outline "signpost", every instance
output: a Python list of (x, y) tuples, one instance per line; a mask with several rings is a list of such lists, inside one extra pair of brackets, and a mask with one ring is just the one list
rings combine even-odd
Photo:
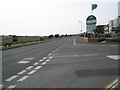
[(91, 15), (87, 17), (86, 22), (86, 28), (88, 33), (93, 33), (94, 31), (92, 30), (95, 30), (96, 26), (96, 17), (93, 15)]

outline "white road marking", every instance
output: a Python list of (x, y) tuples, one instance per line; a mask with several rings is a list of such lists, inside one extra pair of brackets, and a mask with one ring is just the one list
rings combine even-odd
[(43, 60), (48, 58), (46, 57), (44, 57)]
[(53, 54), (55, 51), (54, 49)]
[(33, 60), (35, 58), (25, 58), (22, 60)]
[(47, 59), (46, 62), (50, 61), (51, 60)]
[(35, 69), (37, 70), (41, 68), (43, 66), (37, 66)]
[(108, 57), (115, 60), (119, 60), (120, 59), (120, 55), (110, 55), (106, 56)]
[(38, 65), (40, 63), (37, 62), (32, 65)]
[(32, 70), (32, 71), (27, 74), (32, 74), (36, 72), (38, 70)]
[(47, 55), (50, 56), (52, 54), (50, 53)]
[(33, 66), (30, 66), (26, 68), (28, 70), (33, 68)]
[(60, 46), (59, 49), (61, 48)]
[(11, 85), (7, 88), (10, 89), (12, 89), (16, 87), (16, 85)]
[(52, 59), (54, 57), (49, 57), (49, 59)]
[(73, 44), (76, 45), (75, 43), (75, 39), (74, 38)]
[(44, 65), (48, 62), (44, 62), (40, 65)]
[(85, 54), (87, 55), (83, 55), (86, 56), (94, 56), (99, 54)]
[(18, 82), (21, 81), (23, 81), (29, 77), (30, 76), (24, 76), (18, 80)]
[(31, 61), (19, 61), (18, 64), (26, 64), (30, 62)]
[(45, 61), (42, 59), (40, 60), (38, 61), (40, 62)]
[(20, 74), (20, 75), (26, 72), (28, 70), (23, 70), (20, 72), (16, 74)]
[(4, 85), (0, 85), (0, 90), (3, 86)]
[(18, 77), (18, 75), (15, 75), (7, 79), (5, 80), (9, 82), (11, 81)]

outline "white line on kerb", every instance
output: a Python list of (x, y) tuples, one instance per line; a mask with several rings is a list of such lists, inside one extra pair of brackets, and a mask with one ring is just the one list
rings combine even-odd
[(37, 62), (32, 65), (38, 65), (40, 63)]
[(29, 77), (30, 76), (24, 76), (18, 80), (18, 82), (21, 81), (23, 81)]
[(38, 70), (32, 70), (32, 71), (27, 74), (32, 74), (36, 72)]
[(26, 68), (28, 70), (33, 68), (33, 66), (30, 66)]
[(48, 62), (44, 62), (40, 65), (44, 65)]
[(7, 88), (10, 89), (15, 88), (17, 86), (15, 85), (11, 85)]
[(15, 75), (11, 77), (5, 80), (9, 82), (18, 77), (18, 75)]
[(35, 69), (37, 70), (41, 68), (43, 66), (37, 66)]
[(20, 72), (16, 74), (20, 74), (20, 75), (26, 72), (28, 70), (23, 70)]

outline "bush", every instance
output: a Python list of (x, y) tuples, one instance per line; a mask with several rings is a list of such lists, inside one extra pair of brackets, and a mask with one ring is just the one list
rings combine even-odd
[(58, 38), (59, 36), (59, 34), (56, 34), (55, 37)]
[(107, 40), (103, 37), (101, 37), (100, 39), (99, 37), (99, 42), (101, 42)]
[(49, 35), (48, 38), (53, 38), (53, 35)]

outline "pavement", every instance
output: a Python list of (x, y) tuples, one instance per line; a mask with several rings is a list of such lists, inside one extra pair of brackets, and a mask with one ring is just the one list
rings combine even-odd
[(6, 88), (94, 88), (98, 89), (105, 88), (111, 84), (111, 80), (112, 81), (119, 77), (118, 76), (118, 61), (120, 58), (118, 54), (118, 51), (119, 45), (115, 43), (87, 43), (81, 39), (77, 36), (67, 38), (55, 41), (39, 44), (22, 47), (14, 49), (8, 50), (3, 51), (3, 87)]

